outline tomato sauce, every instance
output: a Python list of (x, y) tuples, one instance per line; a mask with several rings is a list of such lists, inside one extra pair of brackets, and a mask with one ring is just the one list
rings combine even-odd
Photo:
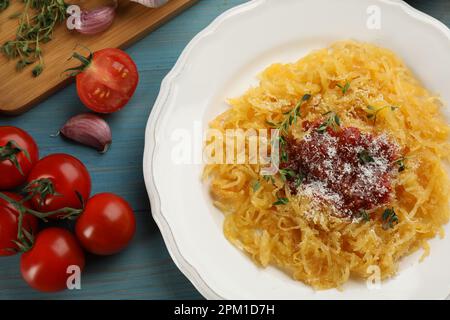
[[(334, 207), (337, 216), (344, 217), (351, 217), (360, 214), (362, 210), (370, 210), (389, 202), (392, 189), (392, 181), (395, 171), (395, 162), (399, 157), (399, 149), (397, 145), (389, 140), (386, 135), (376, 135), (361, 132), (358, 128), (348, 127), (335, 130), (328, 128), (322, 133), (317, 131), (318, 125), (306, 122), (303, 126), (307, 133), (302, 140), (295, 140), (291, 138), (287, 140), (286, 151), (288, 159), (280, 164), (280, 168), (296, 173), (285, 177), (293, 194), (304, 194)], [(301, 176), (301, 184), (297, 181)]]

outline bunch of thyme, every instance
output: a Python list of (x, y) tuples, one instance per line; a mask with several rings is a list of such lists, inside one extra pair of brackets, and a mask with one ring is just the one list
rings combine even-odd
[[(16, 32), (15, 39), (5, 42), (0, 48), (1, 52), (9, 59), (18, 59), (16, 66), (17, 71), (21, 70), (27, 66), (38, 62), (32, 70), (33, 77), (38, 77), (42, 72), (44, 67), (44, 63), (41, 45), (51, 40), (53, 36), (53, 32), (56, 26), (65, 20), (67, 5), (63, 0), (23, 0), (25, 6), (23, 11), (12, 16), (19, 19), (19, 25)], [(0, 8), (6, 0), (0, 0)]]

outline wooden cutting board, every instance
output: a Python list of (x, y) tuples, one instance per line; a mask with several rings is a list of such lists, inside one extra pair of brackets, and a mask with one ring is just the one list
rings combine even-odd
[[(159, 8), (147, 8), (134, 2), (119, 0), (119, 6), (116, 11), (116, 16), (112, 26), (103, 33), (91, 36), (82, 35), (75, 31), (69, 31), (64, 23), (58, 26), (54, 34), (53, 40), (43, 45), (45, 67), (44, 72), (35, 79), (31, 74), (32, 65), (17, 73), (15, 68), (17, 60), (9, 60), (0, 53), (0, 114), (7, 115), (17, 115), (26, 111), (37, 103), (72, 81), (62, 75), (63, 71), (69, 67), (76, 65), (76, 62), (67, 62), (77, 44), (83, 45), (94, 51), (104, 48), (113, 47), (125, 48), (159, 26), (167, 20), (196, 2), (198, 0), (171, 0), (165, 5)], [(8, 9), (0, 13), (0, 44), (13, 39), (18, 25), (17, 19), (9, 19), (11, 15), (22, 10), (23, 4), (18, 0), (14, 0)], [(79, 1), (70, 1), (70, 3), (78, 3), (82, 6), (88, 2), (90, 7), (95, 2), (91, 0), (81, 0)]]

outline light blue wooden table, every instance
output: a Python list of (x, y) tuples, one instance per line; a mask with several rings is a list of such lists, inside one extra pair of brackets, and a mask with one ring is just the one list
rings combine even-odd
[[(13, 125), (23, 128), (32, 134), (39, 144), (42, 156), (52, 153), (63, 152), (75, 155), (86, 164), (93, 177), (93, 193), (107, 191), (114, 192), (126, 198), (132, 205), (136, 213), (138, 227), (135, 238), (129, 248), (121, 254), (109, 257), (100, 257), (88, 256), (86, 269), (83, 275), (81, 290), (50, 294), (41, 294), (32, 290), (22, 281), (19, 270), (19, 256), (0, 259), (0, 299), (197, 299), (202, 297), (176, 267), (169, 256), (159, 231), (152, 218), (142, 175), (142, 156), (144, 144), (144, 131), (147, 119), (158, 93), (161, 81), (172, 67), (183, 49), (192, 38), (222, 12), (245, 1), (241, 0), (201, 0), (194, 6), (131, 47), (128, 52), (136, 62), (140, 72), (140, 83), (134, 98), (124, 110), (107, 118), (113, 130), (114, 140), (112, 148), (107, 154), (102, 156), (90, 149), (64, 141), (59, 138), (51, 138), (50, 134), (57, 132), (66, 119), (85, 110), (77, 97), (74, 85), (62, 90), (27, 113), (17, 118), (0, 118), (0, 125)], [(409, 3), (450, 25), (450, 0), (410, 0)]]

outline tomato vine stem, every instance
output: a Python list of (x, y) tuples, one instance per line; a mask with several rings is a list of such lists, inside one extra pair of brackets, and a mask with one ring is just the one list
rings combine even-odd
[[(79, 209), (71, 208), (67, 207), (52, 211), (43, 213), (29, 208), (24, 205), (24, 202), (26, 202), (27, 197), (20, 201), (16, 201), (0, 191), (0, 198), (7, 202), (11, 204), (19, 211), (18, 222), (18, 232), (17, 236), (18, 242), (20, 248), (27, 248), (31, 245), (24, 238), (24, 234), (23, 223), (23, 219), (25, 214), (29, 214), (34, 216), (46, 222), (48, 217), (54, 215), (58, 216), (59, 219), (68, 219), (79, 216), (83, 211), (83, 209)], [(32, 243), (32, 238), (27, 240)], [(27, 238), (31, 238), (28, 235)], [(63, 216), (59, 215), (63, 214)]]

